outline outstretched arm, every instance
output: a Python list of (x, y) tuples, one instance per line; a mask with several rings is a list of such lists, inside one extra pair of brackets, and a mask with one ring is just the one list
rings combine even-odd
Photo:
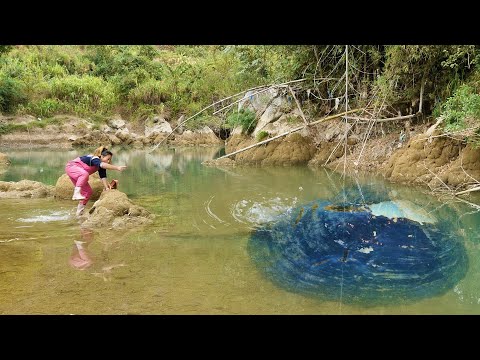
[(105, 169), (111, 170), (122, 171), (126, 169), (128, 167), (125, 165), (120, 165), (118, 166), (114, 165), (104, 162), (102, 162), (99, 166)]

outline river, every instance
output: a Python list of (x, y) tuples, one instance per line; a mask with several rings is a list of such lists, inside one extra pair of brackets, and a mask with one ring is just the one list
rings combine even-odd
[[(108, 179), (119, 179), (119, 188), (133, 201), (156, 215), (154, 223), (144, 228), (120, 232), (105, 228), (83, 232), (74, 216), (76, 201), (54, 199), (0, 199), (0, 314), (479, 314), (480, 307), (480, 214), (462, 202), (443, 203), (419, 188), (388, 183), (376, 176), (343, 177), (326, 169), (311, 169), (307, 167), (240, 167), (218, 168), (201, 165), (202, 161), (217, 157), (222, 149), (208, 148), (168, 148), (154, 151), (114, 149), (113, 164), (126, 164), (129, 168), (123, 172), (107, 171)], [(319, 293), (311, 281), (297, 287), (291, 273), (283, 271), (283, 264), (290, 261), (289, 244), (277, 251), (257, 234), (276, 234), (284, 229), (275, 225), (286, 219), (302, 227), (301, 215), (323, 202), (338, 198), (347, 189), (353, 189), (355, 194), (368, 197), (372, 191), (395, 195), (396, 200), (411, 204), (425, 216), (434, 220), (448, 236), (443, 242), (449, 250), (454, 244), (456, 252), (425, 250), (429, 254), (428, 261), (420, 257), (410, 259), (407, 278), (402, 280), (402, 296), (387, 298), (381, 294), (397, 285), (395, 276), (388, 279), (381, 291), (370, 286), (375, 277), (362, 277), (368, 269), (348, 266), (355, 263), (353, 253), (344, 253), (341, 278), (329, 278), (328, 294)], [(23, 150), (3, 148), (12, 163), (0, 176), (0, 181), (36, 180), (53, 186), (64, 171), (65, 163), (84, 152), (46, 149)], [(439, 265), (449, 254), (456, 254), (445, 267)], [(374, 249), (366, 246), (356, 253), (363, 256)], [(406, 222), (420, 230), (428, 224)], [(417, 273), (429, 279), (422, 287)], [(426, 290), (409, 298), (419, 286)], [(320, 246), (307, 256), (319, 256)], [(440, 241), (424, 238), (437, 246)], [(267, 258), (270, 254), (277, 256), (275, 260)]]

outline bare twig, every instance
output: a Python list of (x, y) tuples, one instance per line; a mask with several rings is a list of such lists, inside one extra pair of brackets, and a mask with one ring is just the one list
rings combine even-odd
[(455, 193), (455, 197), (456, 196), (467, 193), (475, 191), (479, 191), (480, 190), (480, 186), (479, 186), (466, 190), (458, 192)]
[(452, 192), (453, 190), (447, 185), (433, 172), (425, 165), (425, 161), (423, 164), (423, 165), (425, 168), (426, 169), (436, 178), (440, 181), (440, 183), (444, 185), (448, 190), (448, 191)]
[(304, 121), (307, 126), (308, 124), (308, 122), (301, 108), (300, 104), (295, 95), (295, 94), (290, 86), (287, 87), (292, 95), (292, 96), (295, 101), (297, 106)]
[(372, 122), (378, 122), (376, 123), (391, 121), (402, 120), (412, 118), (417, 116), (421, 114), (419, 113), (416, 114), (408, 115), (382, 119), (375, 119), (360, 117), (353, 117), (347, 116), (343, 118), (347, 119), (356, 120)]
[(245, 91), (243, 91), (228, 97), (220, 100), (202, 109), (198, 112), (180, 123), (167, 135), (167, 137), (157, 144), (150, 152), (154, 150), (164, 141), (178, 128), (184, 124), (188, 121), (195, 117), (206, 110), (216, 105), (217, 104), (234, 97), (244, 93), (244, 92), (259, 88), (261, 87), (256, 87)]
[[(346, 56), (344, 57), (346, 58), (345, 63), (345, 111), (348, 111), (348, 45), (346, 45), (345, 52)], [(347, 136), (350, 129), (346, 126), (345, 125), (344, 144), (344, 158), (343, 175), (345, 176), (346, 171), (347, 153)], [(345, 119), (347, 126), (348, 124), (348, 119)]]
[[(362, 148), (358, 157), (354, 164), (356, 167), (359, 163), (359, 161), (363, 153), (363, 151), (365, 147), (370, 134), (375, 124), (375, 122), (371, 122), (368, 127), (367, 130), (367, 132), (363, 141)], [(376, 93), (373, 94), (372, 98), (367, 105), (367, 108), (373, 100)], [(382, 107), (385, 101), (386, 96), (384, 96), (382, 103), (380, 106), (380, 108)], [(374, 111), (375, 113), (375, 108)]]
[(480, 181), (479, 181), (469, 174), (467, 173), (463, 167), (463, 156), (461, 156), (460, 161), (461, 161), (460, 166), (463, 172), (470, 178), (478, 185), (480, 185)]

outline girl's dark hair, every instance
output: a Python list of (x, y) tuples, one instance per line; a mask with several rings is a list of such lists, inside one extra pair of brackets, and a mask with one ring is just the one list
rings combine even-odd
[(101, 155), (104, 156), (110, 155), (113, 156), (112, 152), (106, 148), (103, 148), (101, 152)]
[(96, 149), (95, 150), (93, 154), (95, 156), (99, 156), (97, 157), (109, 155), (113, 156), (112, 152), (108, 150), (105, 146), (101, 146)]

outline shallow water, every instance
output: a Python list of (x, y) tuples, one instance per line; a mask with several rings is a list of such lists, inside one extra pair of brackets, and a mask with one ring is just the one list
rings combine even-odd
[[(106, 229), (82, 230), (74, 217), (75, 201), (49, 199), (2, 199), (0, 209), (0, 313), (5, 314), (478, 314), (480, 310), (480, 215), (467, 205), (459, 202), (444, 204), (416, 188), (385, 183), (381, 178), (363, 176), (343, 178), (324, 169), (312, 170), (307, 167), (274, 167), (266, 168), (242, 167), (219, 169), (201, 165), (202, 161), (215, 157), (221, 150), (209, 148), (159, 149), (150, 155), (142, 150), (115, 150), (112, 163), (129, 165), (124, 173), (107, 171), (109, 179), (119, 179), (119, 188), (135, 202), (157, 215), (153, 225), (137, 230), (119, 233)], [(442, 291), (411, 299), (396, 298), (386, 303), (349, 302), (335, 295), (325, 298), (309, 295), (294, 286), (285, 287), (266, 272), (271, 270), (256, 261), (251, 245), (257, 230), (274, 227), (287, 218), (302, 223), (299, 209), (313, 201), (335, 201), (345, 189), (361, 189), (356, 193), (366, 197), (370, 189), (379, 189), (395, 197), (397, 203), (412, 202), (431, 218), (437, 219), (466, 256), (460, 275), (452, 278), (442, 273), (450, 281)], [(18, 150), (0, 148), (13, 162), (0, 177), (2, 181), (34, 180), (53, 185), (63, 173), (66, 161), (80, 155), (82, 151)], [(338, 279), (338, 291), (357, 292), (361, 298), (363, 289)], [(372, 198), (372, 202), (381, 203), (386, 199)], [(418, 269), (425, 269), (426, 264), (418, 264)], [(355, 195), (346, 192), (347, 199)]]

